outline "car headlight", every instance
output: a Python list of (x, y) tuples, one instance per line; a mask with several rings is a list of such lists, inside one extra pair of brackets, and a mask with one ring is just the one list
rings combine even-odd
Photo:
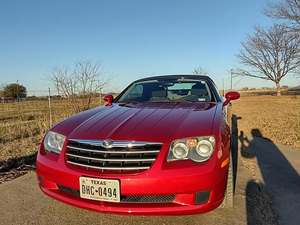
[(55, 132), (51, 131), (49, 131), (46, 135), (44, 139), (44, 147), (46, 151), (51, 152), (60, 153), (63, 147), (63, 145), (65, 141), (65, 136)]
[(196, 162), (202, 162), (208, 160), (211, 156), (214, 150), (215, 144), (215, 138), (212, 136), (205, 136), (201, 137), (197, 137), (187, 138), (175, 140), (171, 143), (167, 160), (169, 161), (180, 160), (185, 160), (189, 159)]

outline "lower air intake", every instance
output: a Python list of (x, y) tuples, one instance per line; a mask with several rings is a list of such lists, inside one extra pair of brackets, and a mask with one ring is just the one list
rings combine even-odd
[[(124, 203), (170, 203), (174, 201), (175, 197), (176, 196), (172, 194), (170, 195), (140, 195), (136, 196), (132, 195), (126, 196), (121, 196), (121, 202)], [(79, 190), (72, 189), (64, 186), (59, 185), (59, 191), (63, 193), (71, 195), (76, 197), (80, 197), (80, 195)]]

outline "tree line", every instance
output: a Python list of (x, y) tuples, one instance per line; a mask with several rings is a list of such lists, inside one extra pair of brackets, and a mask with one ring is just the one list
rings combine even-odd
[(5, 85), (2, 87), (0, 87), (0, 97), (9, 98), (19, 101), (21, 99), (26, 98), (27, 94), (27, 90), (25, 86), (16, 82), (17, 83), (12, 83)]
[[(93, 97), (101, 95), (103, 88), (108, 84), (108, 80), (106, 80), (101, 72), (101, 65), (97, 63), (88, 60), (84, 60), (76, 63), (70, 66), (63, 66), (55, 68), (50, 75), (49, 78), (56, 90), (55, 96), (58, 97), (59, 96), (67, 101), (68, 107), (72, 107), (74, 112), (79, 112), (91, 108), (92, 102)], [(21, 84), (17, 83), (9, 83), (11, 84), (3, 85), (0, 89), (0, 97), (11, 99), (17, 101), (27, 97), (27, 92), (26, 87)], [(54, 93), (52, 91), (51, 95), (52, 97)]]

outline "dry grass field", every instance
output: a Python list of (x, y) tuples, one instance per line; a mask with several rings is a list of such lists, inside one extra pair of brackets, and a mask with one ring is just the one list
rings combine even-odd
[[(277, 143), (290, 145), (296, 148), (300, 148), (300, 96), (284, 96), (280, 97), (270, 96), (246, 96), (233, 103), (233, 113), (242, 118), (238, 122), (240, 131), (244, 131), (247, 136), (251, 137), (250, 133), (252, 128), (256, 128), (260, 129), (263, 135)], [(37, 151), (37, 147), (42, 137), (49, 127), (49, 116), (48, 101), (38, 100), (40, 101), (28, 101), (17, 103), (6, 103), (0, 104), (0, 162), (13, 158), (21, 157), (33, 154)], [(55, 123), (73, 114), (72, 108), (68, 106), (66, 100), (54, 100), (52, 103), (52, 108), (53, 122)], [(93, 106), (99, 105), (99, 99), (93, 99)]]
[(291, 146), (300, 150), (300, 96), (293, 95), (295, 96), (243, 96), (238, 100), (233, 103), (233, 113), (242, 118), (238, 119), (238, 125), (239, 131), (243, 131), (247, 137), (251, 138), (251, 129), (259, 129), (263, 136), (273, 141), (273, 142)]
[[(4, 103), (0, 104), (0, 162), (11, 158), (15, 158), (30, 155), (36, 152), (38, 144), (45, 133), (49, 128), (49, 108), (47, 100), (38, 100), (36, 101), (27, 101), (16, 103)], [(52, 120), (54, 124), (75, 113), (73, 109), (69, 104), (67, 100), (53, 100), (51, 102)], [(99, 99), (93, 99), (92, 104), (94, 107), (99, 103)], [(78, 104), (83, 100), (79, 100)]]

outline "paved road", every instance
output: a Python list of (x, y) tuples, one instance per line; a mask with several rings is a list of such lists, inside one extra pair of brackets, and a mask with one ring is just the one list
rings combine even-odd
[[(210, 213), (202, 215), (191, 216), (155, 217), (125, 216), (114, 215), (97, 213), (69, 206), (49, 198), (39, 191), (34, 171), (30, 173), (11, 181), (4, 183), (0, 185), (0, 224), (6, 225), (11, 224), (53, 224), (57, 225), (64, 224), (68, 225), (87, 224), (91, 225), (96, 224), (103, 224), (107, 225), (122, 224), (138, 225), (147, 224), (155, 225), (164, 224), (176, 224), (180, 225), (189, 224), (212, 224), (216, 225), (219, 224), (238, 225), (247, 224), (247, 217), (244, 192), (246, 183), (246, 179), (239, 179), (235, 198), (236, 204), (235, 209), (230, 210), (226, 209), (218, 209)], [(241, 171), (240, 175), (245, 177), (249, 176), (245, 173)]]
[(251, 141), (249, 141), (240, 137), (242, 153), (245, 158), (255, 158), (257, 164), (256, 169), (258, 176), (263, 182), (265, 188), (271, 196), (274, 210), (278, 215), (278, 223), (281, 225), (299, 225), (300, 223), (300, 151), (281, 145), (277, 145), (267, 139), (262, 137), (258, 130), (254, 131), (254, 136)]

